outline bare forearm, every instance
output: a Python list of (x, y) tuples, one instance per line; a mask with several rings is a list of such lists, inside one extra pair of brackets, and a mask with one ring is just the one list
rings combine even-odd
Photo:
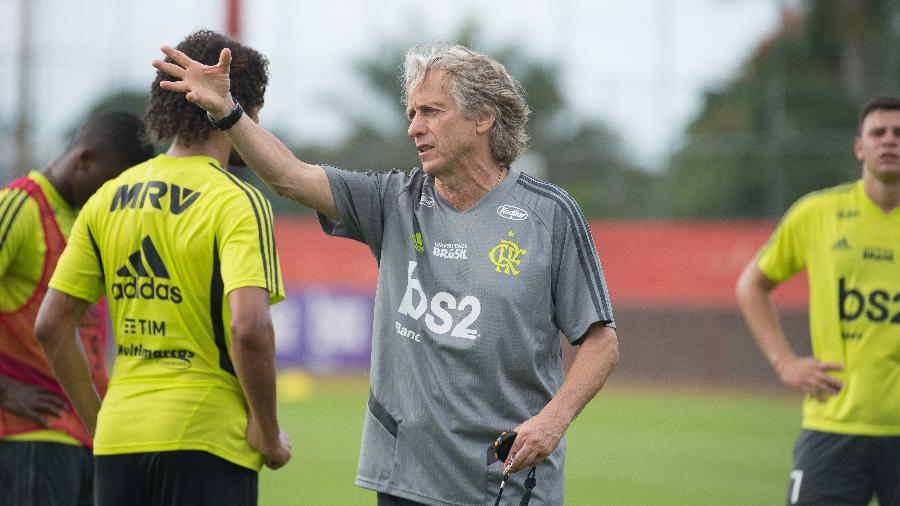
[(775, 284), (763, 278), (761, 274), (756, 267), (751, 265), (742, 274), (737, 286), (737, 300), (745, 320), (758, 346), (772, 367), (777, 370), (787, 360), (795, 358), (795, 354), (788, 343), (769, 295)]
[(89, 368), (86, 360), (76, 342), (74, 332), (67, 334), (61, 334), (51, 339), (57, 344), (44, 347), (48, 362), (58, 383), (63, 389), (89, 434), (93, 436), (95, 431), (97, 415), (101, 405), (101, 400), (93, 385)]
[(51, 288), (45, 297), (36, 320), (35, 331), (56, 380), (63, 389), (89, 434), (93, 435), (101, 402), (92, 382), (89, 366), (76, 340), (76, 326), (90, 305), (87, 301), (70, 296)]
[(567, 427), (600, 390), (607, 380), (618, 361), (618, 345), (616, 331), (612, 328), (595, 324), (589, 330), (575, 357), (562, 386), (543, 410), (554, 415), (558, 424)]
[(279, 428), (277, 419), (274, 347), (274, 334), (270, 326), (268, 331), (256, 336), (236, 337), (234, 341), (233, 351), (235, 370), (247, 401), (250, 414), (258, 425), (262, 435), (267, 443), (275, 444), (278, 440)]

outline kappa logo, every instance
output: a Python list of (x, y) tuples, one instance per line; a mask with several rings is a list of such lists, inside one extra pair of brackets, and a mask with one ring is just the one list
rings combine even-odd
[(527, 219), (528, 215), (528, 212), (524, 210), (514, 206), (508, 205), (503, 205), (498, 207), (496, 211), (498, 215), (504, 218), (516, 221), (521, 221)]
[(159, 300), (170, 301), (179, 304), (183, 299), (180, 287), (172, 285), (164, 281), (160, 283), (159, 279), (166, 280), (171, 279), (169, 273), (149, 235), (142, 240), (140, 249), (129, 256), (127, 262), (116, 271), (116, 276), (123, 278), (131, 278), (126, 281), (113, 283), (111, 287), (113, 298), (117, 300), (126, 299)]
[[(519, 267), (521, 264), (519, 257), (526, 254), (526, 250), (511, 240), (503, 239), (489, 251), (489, 258), (495, 267), (496, 272), (502, 272), (507, 275), (511, 274), (517, 277), (520, 273)], [(513, 231), (508, 231), (508, 237), (512, 239), (515, 235)]]

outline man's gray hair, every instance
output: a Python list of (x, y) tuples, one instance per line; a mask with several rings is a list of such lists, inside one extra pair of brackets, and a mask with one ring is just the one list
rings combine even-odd
[(531, 111), (525, 101), (521, 87), (504, 66), (493, 58), (460, 45), (452, 45), (444, 43), (435, 43), (414, 46), (406, 54), (403, 64), (404, 75), (402, 92), (404, 106), (408, 107), (409, 97), (414, 89), (423, 82), (428, 71), (439, 69), (446, 72), (448, 91), (465, 119), (471, 120), (492, 110), (495, 114), (495, 122), (490, 133), (490, 146), (493, 160), (501, 166), (507, 167), (520, 155), (526, 151), (529, 138), (524, 127)]

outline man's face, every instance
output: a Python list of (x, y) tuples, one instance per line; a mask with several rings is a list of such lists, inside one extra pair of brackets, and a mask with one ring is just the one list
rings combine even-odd
[(445, 72), (440, 70), (428, 72), (422, 83), (411, 92), (408, 102), (407, 115), (410, 121), (408, 135), (414, 140), (424, 172), (434, 175), (468, 165), (474, 160), (476, 142), (479, 142), (476, 130), (476, 121), (465, 119), (449, 93), (444, 80)]
[(854, 149), (856, 156), (863, 164), (864, 173), (885, 183), (895, 183), (900, 182), (900, 111), (894, 110), (873, 110), (863, 121), (860, 134), (855, 140)]

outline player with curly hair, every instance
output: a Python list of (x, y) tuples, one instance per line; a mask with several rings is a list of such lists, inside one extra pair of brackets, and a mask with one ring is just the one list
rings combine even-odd
[[(95, 441), (97, 503), (101, 505), (256, 505), (258, 493), (258, 471), (263, 464), (278, 469), (290, 459), (290, 443), (279, 428), (275, 399), (274, 335), (268, 305), (285, 298), (274, 237), (271, 205), (260, 192), (226, 170), (233, 151), (230, 141), (206, 119), (206, 112), (158, 86), (163, 74), (157, 74), (146, 116), (147, 129), (156, 139), (173, 141), (167, 152), (123, 173), (116, 181), (103, 187), (85, 207), (50, 284), (50, 291), (38, 317), (37, 333), (55, 373)], [(230, 79), (249, 117), (257, 120), (267, 83), (267, 59), (256, 51), (213, 31), (199, 31), (188, 36), (178, 47), (200, 61), (215, 62), (226, 47), (235, 56)], [(109, 299), (117, 356), (107, 395), (102, 403), (86, 380), (84, 363), (71, 339), (73, 326), (90, 302), (105, 294)]]

